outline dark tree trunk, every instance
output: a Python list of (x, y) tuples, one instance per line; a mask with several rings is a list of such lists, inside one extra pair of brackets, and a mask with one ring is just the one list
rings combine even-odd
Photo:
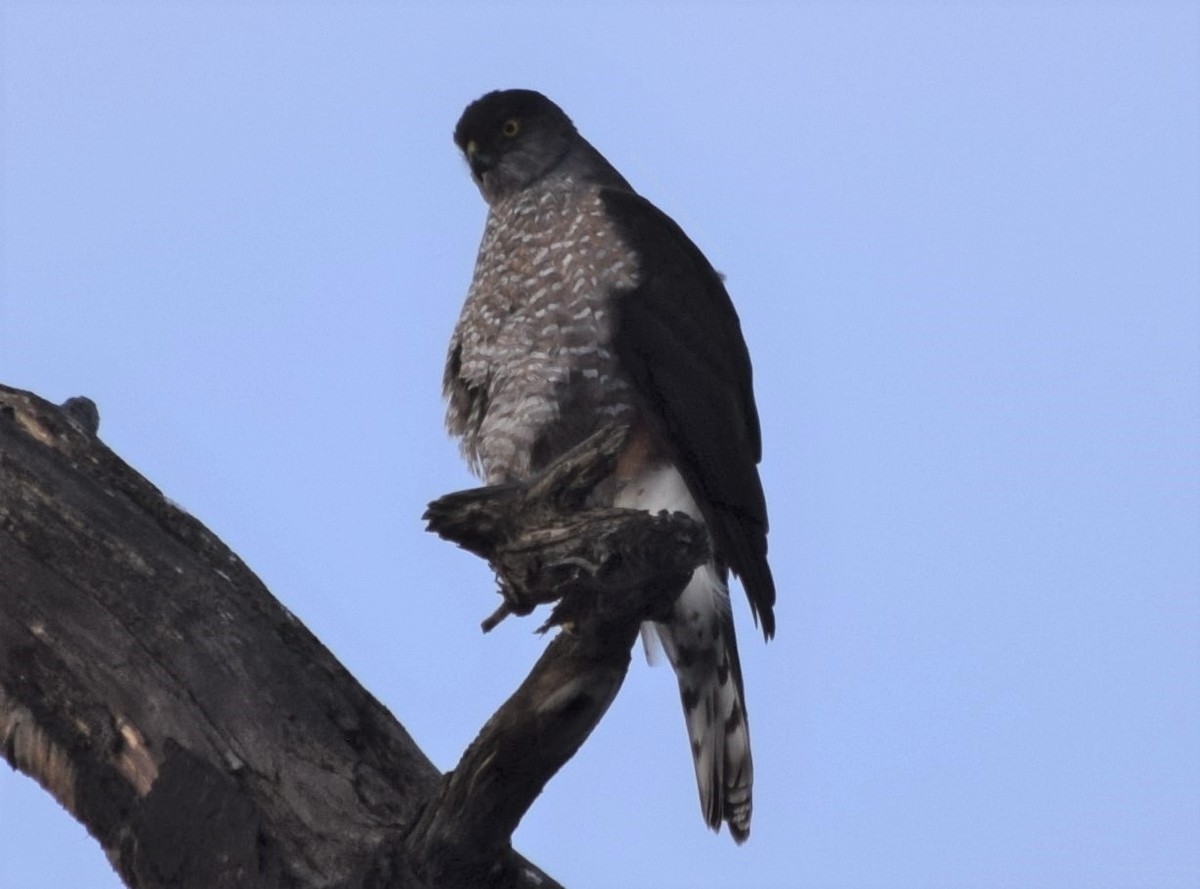
[(500, 574), (506, 604), (490, 621), (559, 599), (549, 622), (565, 625), (519, 690), (488, 723), (454, 772), (443, 777), (400, 725), (268, 591), (231, 550), (112, 453), (94, 434), (98, 418), (87, 400), (74, 399), (60, 408), (24, 392), (0, 387), (0, 744), (9, 763), (37, 780), (97, 837), (121, 877), (131, 887), (522, 887), (552, 889), (558, 884), (510, 850), (510, 834), (550, 777), (582, 744), (620, 687), (639, 622), (667, 608), (705, 552), (703, 536), (688, 519), (609, 510), (581, 511), (588, 492), (611, 464), (620, 434), (601, 435), (528, 486), (482, 489), (442, 497), (429, 511), (432, 529), (490, 560)]

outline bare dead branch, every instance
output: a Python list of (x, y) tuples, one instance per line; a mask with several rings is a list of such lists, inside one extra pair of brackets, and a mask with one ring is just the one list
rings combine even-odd
[[(579, 749), (612, 702), (623, 681), (641, 622), (663, 617), (709, 551), (703, 528), (683, 514), (653, 516), (637, 510), (583, 508), (593, 489), (608, 475), (625, 437), (620, 430), (605, 430), (592, 437), (528, 484), (491, 487), (449, 494), (432, 504), (426, 514), (431, 529), (488, 560), (497, 572), (505, 602), (497, 613), (526, 613), (539, 603), (558, 601), (545, 625), (563, 627), (518, 690), (488, 722), (424, 810), (407, 840), (412, 861), (433, 862), (441, 869), (423, 874), (434, 884), (467, 885), (486, 876), (486, 867), (506, 845), (522, 817), (552, 776)], [(495, 614), (484, 623), (485, 631), (499, 619)]]
[[(239, 558), (201, 524), (172, 503), (95, 437), (99, 414), (78, 400), (61, 409), (31, 394), (0, 386), (0, 749), (8, 763), (35, 778), (96, 837), (126, 884), (138, 887), (293, 887), (424, 887), (400, 842), (428, 797), (440, 788), (440, 775), (403, 728), (269, 592)], [(485, 886), (554, 889), (557, 884), (514, 854), (491, 868)], [(417, 869), (432, 873), (438, 867), (421, 861)]]

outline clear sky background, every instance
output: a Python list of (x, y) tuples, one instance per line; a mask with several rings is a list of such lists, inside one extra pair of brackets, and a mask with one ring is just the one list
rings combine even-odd
[[(743, 849), (703, 828), (673, 675), (636, 657), (625, 687), (598, 731), (529, 812), (514, 842), (568, 887), (1195, 887), (1200, 880), (1200, 13), (1195, 3), (463, 4), (10, 2), (2, 6), (0, 380), (57, 401), (84, 393), (100, 404), (102, 437), (115, 451), (220, 535), (447, 769), (543, 649), (532, 617), (481, 636), (477, 623), (497, 605), (487, 566), (421, 530), (427, 500), (473, 483), (443, 431), (440, 381), (445, 345), (469, 281), (485, 209), (449, 136), (464, 104), (493, 87), (532, 86), (554, 97), (637, 188), (676, 218), (727, 276), (755, 362), (779, 599), (777, 640), (762, 645), (736, 592), (757, 771), (754, 835)], [(118, 886), (96, 843), (29, 779), (0, 769), (0, 887), (22, 889)]]

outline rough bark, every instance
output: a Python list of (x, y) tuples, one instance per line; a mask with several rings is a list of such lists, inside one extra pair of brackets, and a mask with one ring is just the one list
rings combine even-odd
[[(492, 717), (439, 788), (408, 837), (407, 847), (414, 861), (431, 862), (435, 870), (425, 873), (435, 885), (479, 882), (478, 867), (502, 850), (522, 817), (550, 779), (582, 745), (616, 696), (628, 669), (631, 650), (643, 621), (664, 617), (709, 549), (704, 529), (684, 515), (586, 507), (594, 488), (611, 472), (625, 435), (619, 428), (600, 431), (528, 484), (491, 487), (456, 493), (434, 501), (426, 515), (431, 530), (488, 559), (497, 574), (505, 604), (483, 624), (485, 631), (509, 613), (525, 614), (540, 603), (558, 601), (543, 628), (563, 627), (521, 686)], [(462, 855), (465, 848), (477, 851), (475, 859)]]
[[(521, 688), (487, 724), (453, 773), (442, 777), (401, 726), (267, 590), (230, 549), (111, 452), (95, 435), (99, 415), (85, 398), (57, 407), (30, 394), (0, 386), (0, 748), (11, 765), (35, 778), (96, 837), (129, 887), (291, 887), (558, 886), (508, 847), (512, 831), (549, 778), (579, 748), (620, 687), (638, 623), (668, 605), (706, 549), (702, 534), (686, 518), (579, 511), (620, 440), (602, 437), (529, 486), (460, 492), (431, 506), (431, 527), (492, 561), (500, 575), (506, 613), (524, 613), (540, 602), (560, 599), (548, 623), (566, 624)], [(665, 562), (641, 544), (652, 539), (665, 544)]]

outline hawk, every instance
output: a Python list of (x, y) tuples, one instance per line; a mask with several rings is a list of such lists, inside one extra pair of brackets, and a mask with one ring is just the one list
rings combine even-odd
[(577, 130), (563, 110), (535, 90), (490, 92), (465, 108), (453, 136), (489, 209), (471, 285), (450, 342), (444, 378), (448, 426), (473, 470), (490, 485), (528, 477), (606, 424), (621, 422), (630, 430), (612, 478), (602, 485), (604, 505), (683, 512), (706, 525), (715, 559), (697, 569), (665, 622), (653, 625), (677, 677), (689, 734), (703, 815), (714, 831), (725, 821), (738, 844), (749, 836), (753, 773), (743, 684), (726, 582), (730, 570), (742, 580), (754, 617), (768, 640), (774, 633), (775, 587), (767, 560), (767, 511), (757, 466), (762, 454), (749, 355), (722, 277), (676, 223), (639, 194)]

